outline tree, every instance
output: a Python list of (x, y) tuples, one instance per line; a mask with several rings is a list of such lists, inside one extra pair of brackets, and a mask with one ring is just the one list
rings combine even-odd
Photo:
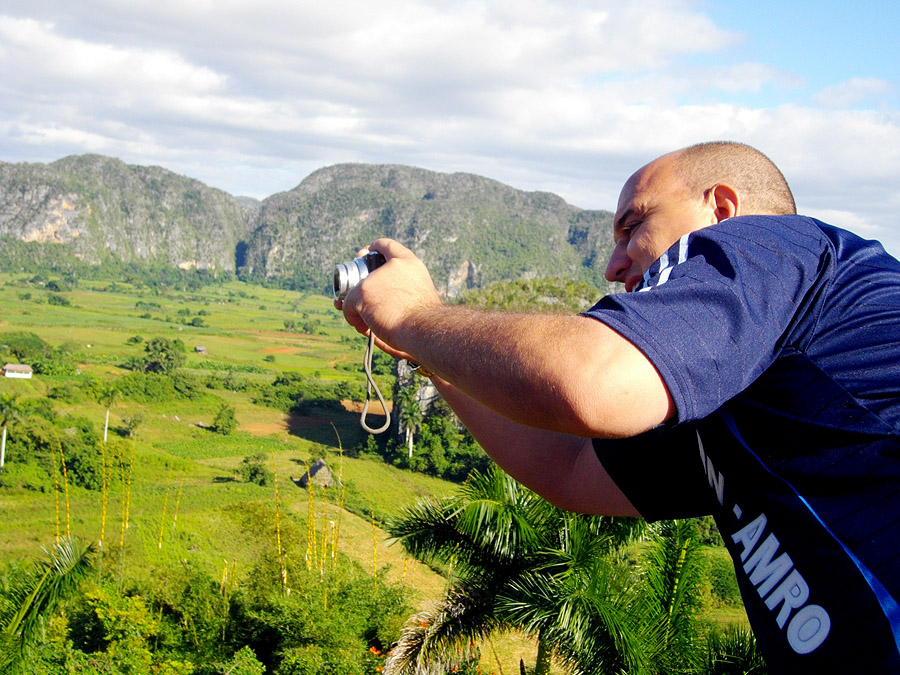
[(180, 341), (160, 337), (156, 337), (149, 340), (145, 346), (145, 354), (144, 371), (166, 374), (170, 374), (184, 365), (187, 359), (183, 345)]
[(134, 414), (122, 416), (121, 419), (123, 423), (123, 429), (126, 437), (135, 438), (138, 427), (144, 422), (144, 416), (140, 413), (134, 413)]
[(420, 406), (418, 394), (419, 390), (418, 384), (414, 378), (404, 387), (400, 388), (397, 398), (397, 403), (399, 410), (399, 424), (404, 431), (406, 444), (408, 449), (408, 456), (411, 460), (413, 454), (413, 443), (415, 434), (423, 419), (423, 414)]
[(220, 407), (213, 421), (212, 426), (213, 430), (221, 434), (226, 435), (230, 434), (237, 428), (238, 424), (235, 413), (235, 408), (223, 403)]
[(97, 401), (102, 405), (106, 407), (105, 423), (104, 428), (103, 439), (104, 445), (107, 441), (110, 412), (111, 408), (121, 393), (115, 384), (108, 383), (101, 386), (96, 396)]
[[(651, 673), (695, 673), (701, 667), (703, 646), (697, 641), (696, 600), (699, 577), (698, 543), (693, 522), (675, 521), (651, 528), (638, 519), (586, 516), (562, 511), (523, 487), (494, 466), (485, 473), (473, 472), (457, 494), (448, 499), (418, 502), (387, 528), (419, 560), (449, 564), (454, 575), (445, 596), (436, 607), (411, 617), (385, 666), (385, 674), (402, 675), (449, 671), (463, 665), (473, 646), (496, 631), (519, 630), (536, 639), (538, 650), (532, 675), (547, 675), (552, 655), (567, 672), (581, 674), (608, 672)], [(624, 563), (621, 551), (639, 535), (650, 540), (639, 566)]]
[(267, 456), (263, 453), (255, 453), (257, 454), (245, 457), (237, 470), (238, 475), (243, 481), (253, 483), (262, 486), (269, 485), (274, 480), (274, 475), (266, 466)]
[(646, 551), (642, 567), (642, 576), (650, 590), (645, 595), (647, 620), (658, 628), (657, 638), (651, 659), (656, 672), (666, 673), (700, 669), (705, 653), (697, 638), (699, 631), (697, 616), (699, 608), (699, 595), (695, 592), (703, 573), (698, 527), (694, 521), (682, 520), (662, 521), (658, 524), (653, 544)]
[(386, 665), (385, 673), (446, 672), (463, 665), (474, 644), (498, 631), (521, 630), (539, 641), (534, 675), (548, 674), (551, 654), (555, 654), (574, 672), (635, 670), (646, 661), (641, 633), (644, 627), (635, 618), (634, 609), (640, 602), (626, 568), (612, 555), (641, 529), (640, 520), (579, 516), (556, 508), (523, 487), (494, 466), (484, 474), (473, 472), (457, 494), (449, 499), (420, 501), (388, 526), (389, 532), (420, 560), (450, 565), (456, 576), (439, 606), (410, 618)]
[(0, 427), (2, 427), (2, 440), (0, 440), (0, 472), (2, 472), (5, 462), (5, 454), (8, 424), (19, 417), (20, 413), (20, 409), (17, 402), (18, 394), (2, 394), (0, 397)]
[(46, 559), (36, 563), (28, 573), (14, 580), (0, 607), (0, 673), (24, 672), (28, 652), (38, 641), (45, 622), (61, 603), (74, 596), (93, 568), (93, 545), (79, 547), (73, 540), (66, 538), (46, 552)]

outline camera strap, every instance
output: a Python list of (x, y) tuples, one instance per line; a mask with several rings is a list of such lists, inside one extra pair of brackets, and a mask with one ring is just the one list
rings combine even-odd
[[(386, 402), (373, 378), (372, 371), (372, 363), (375, 337), (373, 332), (370, 329), (367, 348), (364, 359), (364, 369), (367, 381), (367, 390), (366, 401), (362, 413), (360, 422), (363, 429), (370, 433), (377, 434), (381, 433), (387, 430), (391, 422), (390, 412), (388, 410)], [(384, 425), (377, 429), (369, 427), (366, 420), (373, 389), (384, 410), (386, 418)]]

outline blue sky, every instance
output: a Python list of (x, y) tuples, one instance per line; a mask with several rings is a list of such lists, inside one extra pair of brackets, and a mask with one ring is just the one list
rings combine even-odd
[(51, 161), (67, 155), (91, 152), (117, 157), (131, 164), (157, 164), (233, 193), (261, 197), (292, 188), (315, 169), (341, 162), (395, 163), (485, 175), (521, 189), (553, 191), (578, 207), (614, 209), (620, 184), (637, 168), (662, 153), (699, 141), (727, 139), (750, 143), (772, 157), (788, 177), (802, 211), (882, 241), (897, 256), (900, 247), (900, 2), (717, 2), (686, 0), (359, 0), (308, 1), (244, 0), (0, 0), (0, 162)]
[[(817, 2), (769, 1), (763, 2), (711, 2), (700, 6), (721, 27), (742, 34), (743, 39), (729, 51), (728, 59), (735, 63), (761, 59), (803, 79), (804, 85), (796, 90), (795, 97), (784, 91), (768, 92), (756, 102), (771, 105), (787, 102), (803, 102), (809, 95), (836, 83), (858, 78), (874, 78), (897, 83), (900, 46), (900, 2), (836, 2), (832, 0)], [(892, 98), (896, 106), (898, 93), (895, 88)], [(860, 101), (858, 106), (862, 107), (868, 102)]]

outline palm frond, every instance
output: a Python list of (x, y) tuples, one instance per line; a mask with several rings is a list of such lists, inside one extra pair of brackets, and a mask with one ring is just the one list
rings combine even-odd
[(637, 605), (631, 582), (631, 572), (607, 559), (595, 558), (593, 563), (550, 580), (540, 570), (512, 582), (497, 597), (497, 611), (528, 634), (542, 639), (553, 645), (556, 657), (567, 665), (568, 672), (575, 673), (615, 672), (623, 669), (633, 673), (643, 660), (639, 616), (631, 610)]
[(766, 675), (767, 667), (753, 635), (751, 631), (741, 626), (730, 625), (723, 629), (714, 629), (707, 635), (707, 654), (705, 668), (702, 675)]
[(466, 580), (451, 587), (441, 602), (430, 609), (410, 617), (403, 629), (399, 640), (392, 648), (389, 656), (385, 663), (384, 675), (443, 675), (469, 661), (477, 652), (476, 645), (492, 633), (505, 627), (494, 611), (494, 594), (489, 586), (472, 580)]
[(13, 582), (0, 611), (0, 672), (12, 671), (19, 666), (29, 648), (36, 640), (41, 627), (46, 619), (53, 613), (61, 602), (73, 596), (92, 570), (93, 545), (79, 547), (72, 539), (66, 538), (49, 550), (44, 550), (46, 558), (37, 562), (20, 580)]
[(649, 590), (644, 607), (648, 627), (652, 628), (652, 637), (657, 643), (655, 650), (657, 663), (663, 667), (669, 657), (698, 665), (702, 657), (699, 644), (696, 638), (698, 631), (699, 584), (703, 573), (699, 541), (692, 521), (678, 520), (674, 521), (663, 521), (657, 524), (657, 533), (644, 555), (642, 573)]

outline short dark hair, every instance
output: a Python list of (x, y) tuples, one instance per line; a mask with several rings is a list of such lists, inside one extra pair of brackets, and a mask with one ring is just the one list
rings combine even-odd
[(704, 192), (718, 183), (725, 183), (734, 188), (741, 197), (743, 215), (783, 215), (796, 213), (795, 200), (784, 176), (774, 163), (764, 154), (748, 145), (727, 141), (717, 141), (694, 145), (677, 152), (675, 156), (676, 168), (686, 187), (691, 193)]

